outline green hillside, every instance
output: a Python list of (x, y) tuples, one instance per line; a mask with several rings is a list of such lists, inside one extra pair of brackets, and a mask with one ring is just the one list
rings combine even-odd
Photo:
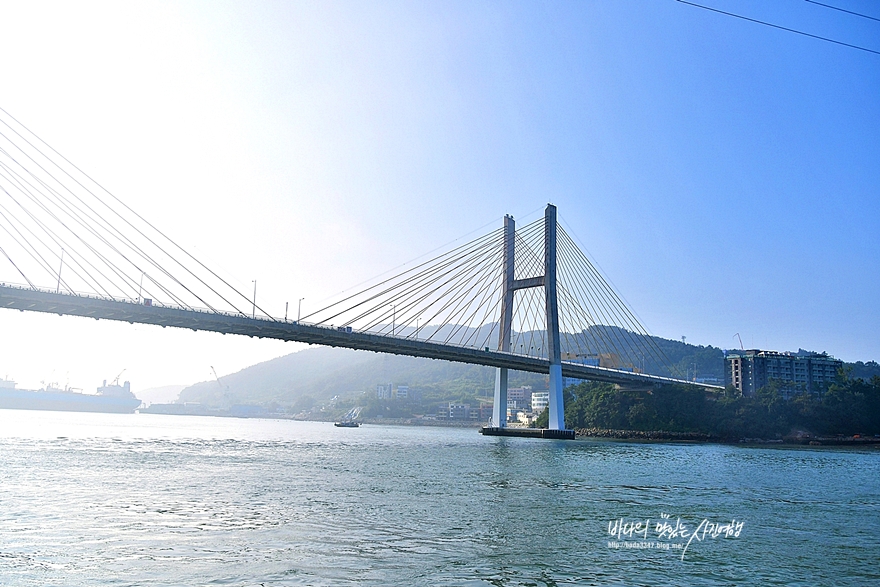
[[(236, 373), (222, 376), (219, 381), (202, 382), (186, 388), (180, 394), (179, 402), (193, 402), (224, 408), (237, 404), (275, 405), (295, 411), (326, 403), (335, 397), (344, 399), (367, 393), (374, 397), (377, 385), (407, 385), (422, 402), (460, 401), (477, 401), (490, 396), (494, 383), (494, 369), (490, 368), (434, 360), (325, 347), (313, 347), (246, 368)], [(656, 338), (656, 342), (672, 367), (649, 356), (643, 363), (646, 371), (670, 376), (678, 365), (682, 374), (696, 363), (698, 376), (722, 377), (723, 353), (718, 348), (697, 346)], [(511, 373), (511, 386), (531, 385), (535, 389), (546, 388), (547, 378), (543, 374)], [(605, 338), (611, 338), (614, 333), (604, 332)]]
[[(179, 402), (194, 402), (225, 408), (235, 404), (275, 404), (297, 411), (328, 402), (335, 396), (347, 398), (368, 393), (374, 396), (377, 385), (408, 385), (414, 395), (426, 401), (459, 399), (464, 400), (490, 396), (494, 383), (494, 372), (493, 368), (426, 359), (333, 348), (320, 347), (308, 349), (252, 366), (216, 381), (199, 383), (182, 390)], [(515, 373), (511, 375), (511, 385), (546, 386), (545, 376), (525, 373)]]
[[(253, 404), (278, 408), (295, 413), (332, 403), (341, 406), (375, 404), (377, 385), (409, 386), (410, 396), (406, 402), (396, 402), (398, 407), (405, 403), (410, 411), (428, 413), (445, 402), (460, 401), (476, 404), (491, 397), (494, 384), (494, 369), (490, 368), (434, 360), (325, 347), (313, 347), (252, 366), (214, 381), (201, 382), (186, 388), (180, 394), (179, 402), (193, 402), (224, 409), (237, 404)], [(698, 378), (721, 383), (724, 379), (724, 352), (717, 347), (693, 345), (657, 337), (649, 337), (657, 353), (640, 356), (640, 366), (645, 372), (660, 375), (693, 378), (695, 370)], [(510, 381), (512, 387), (529, 385), (536, 389), (547, 389), (547, 379), (545, 375), (513, 372)], [(626, 336), (633, 338), (639, 335), (617, 331), (610, 327), (597, 327), (589, 335), (592, 340), (612, 340)], [(876, 362), (847, 364), (851, 377), (870, 377), (878, 370)], [(613, 346), (598, 347), (594, 352), (613, 352)], [(477, 334), (486, 338), (488, 331)]]

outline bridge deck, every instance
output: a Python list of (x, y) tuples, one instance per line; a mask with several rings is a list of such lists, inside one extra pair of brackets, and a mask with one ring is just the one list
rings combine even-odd
[[(486, 349), (481, 349), (365, 332), (341, 330), (337, 328), (265, 318), (254, 318), (238, 315), (160, 306), (147, 306), (133, 302), (74, 295), (0, 285), (0, 308), (68, 315), (231, 334), (410, 356), (504, 368), (526, 372), (545, 373), (549, 371), (549, 360)], [(723, 389), (719, 387), (651, 375), (563, 362), (562, 376), (621, 384), (648, 384), (667, 383), (686, 384), (709, 389)]]

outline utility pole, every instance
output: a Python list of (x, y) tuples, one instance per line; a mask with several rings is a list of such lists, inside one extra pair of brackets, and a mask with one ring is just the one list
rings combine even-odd
[(60, 289), (61, 272), (63, 267), (64, 254), (64, 250), (62, 247), (61, 252), (61, 257), (59, 269), (58, 274), (58, 279), (56, 289), (56, 293), (59, 293)]
[(254, 284), (253, 302), (252, 309), (252, 319), (255, 319), (255, 307), (256, 291), (256, 287), (257, 283), (256, 280), (252, 280)]

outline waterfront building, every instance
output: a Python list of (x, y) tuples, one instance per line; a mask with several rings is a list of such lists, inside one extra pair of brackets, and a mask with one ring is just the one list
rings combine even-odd
[(393, 386), (390, 382), (389, 384), (377, 384), (377, 390), (376, 395), (377, 399), (392, 399), (392, 392)]
[(508, 407), (507, 414), (507, 422), (515, 422), (519, 420), (519, 416), (524, 413), (524, 409), (518, 408)]
[(537, 414), (542, 413), (549, 405), (549, 391), (538, 391), (531, 394), (531, 412)]
[(526, 409), (531, 401), (532, 390), (532, 386), (522, 386), (524, 387), (513, 388), (509, 388), (507, 397), (508, 403), (508, 408), (517, 409)]
[(448, 419), (464, 420), (469, 419), (470, 413), (470, 404), (461, 404), (454, 402), (449, 402), (448, 407)]
[(726, 357), (725, 384), (734, 386), (744, 396), (752, 396), (762, 387), (773, 381), (777, 382), (784, 397), (788, 398), (800, 392), (817, 393), (823, 385), (834, 381), (843, 362), (825, 353), (809, 353), (801, 350), (797, 353), (755, 350), (729, 351)]
[(398, 385), (396, 392), (396, 399), (407, 399), (409, 395), (409, 387), (405, 385)]

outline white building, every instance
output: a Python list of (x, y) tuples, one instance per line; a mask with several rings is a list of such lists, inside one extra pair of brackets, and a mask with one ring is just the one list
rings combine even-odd
[(536, 391), (531, 393), (531, 411), (535, 414), (541, 414), (549, 405), (549, 391)]

